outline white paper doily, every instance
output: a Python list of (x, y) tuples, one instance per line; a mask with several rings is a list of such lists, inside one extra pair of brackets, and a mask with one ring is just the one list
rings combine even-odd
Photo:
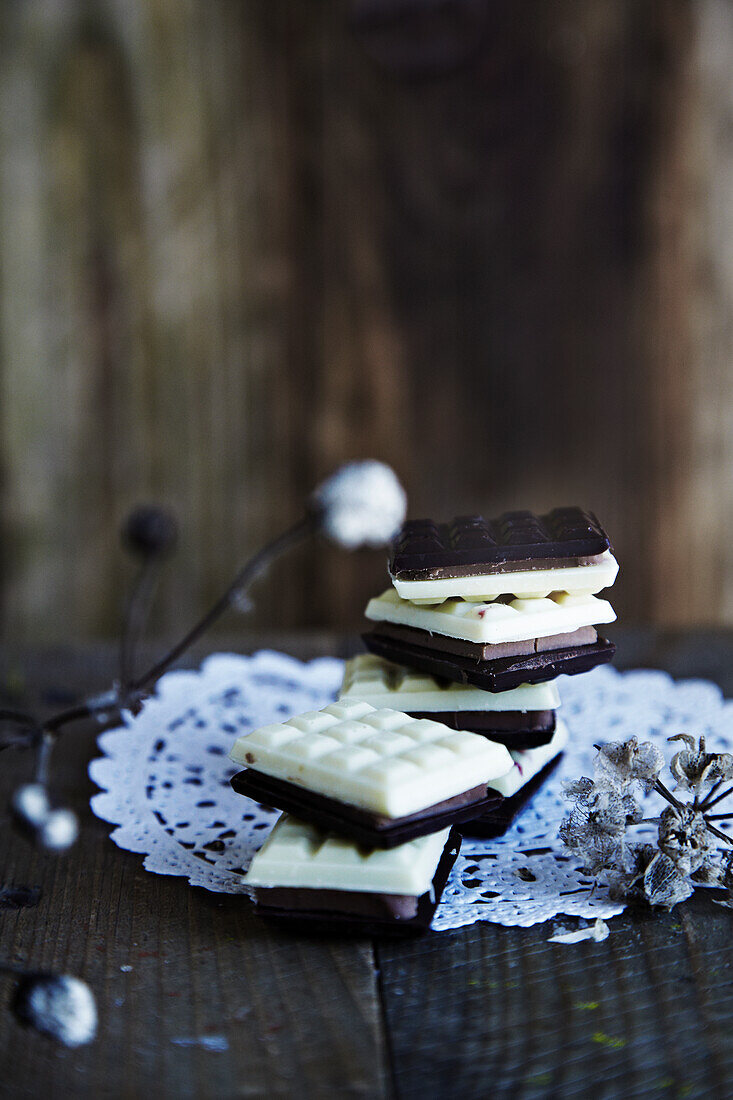
[[(111, 835), (119, 847), (145, 855), (144, 866), (152, 872), (187, 876), (190, 883), (217, 892), (246, 893), (241, 876), (278, 815), (233, 792), (228, 781), (236, 769), (227, 755), (236, 737), (244, 731), (325, 705), (334, 697), (341, 681), (343, 662), (328, 657), (305, 664), (279, 653), (264, 650), (250, 658), (220, 653), (206, 660), (200, 671), (167, 673), (137, 718), (126, 714), (124, 726), (99, 735), (102, 757), (91, 762), (88, 773), (102, 791), (90, 800), (95, 815), (118, 826)], [(503, 838), (465, 841), (432, 924), (436, 930), (453, 929), (482, 919), (506, 925), (530, 926), (561, 914), (588, 918), (609, 917), (622, 912), (624, 904), (610, 899), (605, 889), (584, 876), (558, 839), (558, 826), (569, 806), (562, 796), (561, 780), (592, 774), (593, 744), (636, 737), (655, 742), (670, 757), (665, 738), (676, 733), (705, 734), (716, 751), (733, 751), (733, 702), (724, 701), (718, 687), (703, 681), (673, 681), (666, 673), (651, 671), (619, 673), (606, 665), (587, 674), (561, 678), (562, 713), (571, 735), (560, 766)], [(657, 810), (649, 799), (649, 817)]]

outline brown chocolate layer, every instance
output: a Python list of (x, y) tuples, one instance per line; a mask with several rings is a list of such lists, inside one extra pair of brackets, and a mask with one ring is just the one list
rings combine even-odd
[(489, 811), (479, 818), (461, 826), (461, 832), (468, 837), (490, 838), (503, 835), (534, 795), (554, 771), (562, 757), (562, 751), (547, 763), (539, 772), (513, 795), (505, 799), (499, 808)]
[(477, 661), (484, 661), (529, 655), (558, 649), (591, 644), (597, 640), (597, 632), (593, 626), (583, 627), (575, 631), (541, 638), (496, 644), (478, 643), (450, 637), (407, 625), (379, 622), (375, 628), (381, 636), (418, 645), (423, 648), (471, 658)]
[(356, 914), (366, 917), (401, 919), (410, 919), (416, 916), (418, 907), (418, 897), (407, 895), (386, 894), (330, 889), (276, 887), (272, 888), (257, 887), (254, 892), (258, 905), (289, 910), (326, 911), (342, 914)]
[(279, 808), (315, 825), (369, 847), (391, 848), (415, 838), (435, 832), (472, 817), (499, 804), (502, 796), (483, 784), (442, 801), (413, 814), (392, 818), (376, 814), (249, 768), (234, 775), (229, 782), (234, 790), (261, 803)]
[(521, 733), (546, 732), (551, 734), (555, 731), (556, 719), (555, 710), (543, 711), (474, 711), (408, 712), (412, 717), (436, 721), (456, 730), (466, 730), (483, 733), (487, 731)]
[(493, 564), (487, 563), (463, 566), (450, 566), (425, 570), (401, 570), (397, 576), (399, 580), (409, 581), (414, 580), (418, 581), (456, 579), (477, 576), (487, 576), (572, 567), (581, 567), (598, 564), (603, 560), (603, 554), (562, 558), (527, 559)]
[(394, 663), (418, 669), (439, 679), (472, 685), (491, 692), (503, 691), (526, 684), (546, 682), (562, 674), (579, 674), (613, 659), (616, 648), (614, 644), (599, 636), (596, 642), (590, 645), (565, 647), (543, 653), (484, 661), (478, 661), (474, 658), (432, 650), (426, 647), (384, 636), (376, 630), (362, 635), (363, 642), (371, 652)]
[[(441, 722), (453, 729), (472, 732), (485, 737), (491, 741), (505, 745), (508, 749), (516, 751), (538, 747), (546, 744), (552, 739), (555, 729), (555, 711), (534, 713), (550, 716), (549, 724), (538, 723), (535, 727), (530, 723), (514, 726), (508, 724), (503, 727), (498, 724), (492, 725), (495, 719), (504, 716), (490, 712), (411, 712), (412, 717), (428, 719)], [(521, 719), (525, 717), (521, 712), (507, 713), (506, 717)]]
[[(368, 904), (369, 912), (356, 912), (347, 908), (351, 903), (343, 897), (347, 892), (334, 892), (342, 895), (336, 910), (323, 902), (323, 908), (298, 907), (294, 904), (283, 906), (272, 904), (274, 899), (267, 897), (273, 889), (255, 888), (256, 910), (262, 916), (295, 929), (299, 934), (306, 930), (348, 933), (360, 935), (410, 935), (421, 934), (427, 931), (460, 848), (462, 835), (452, 828), (436, 870), (430, 889), (418, 898), (414, 916), (402, 917), (394, 912), (387, 915), (381, 915), (372, 911), (373, 902)], [(313, 894), (331, 894), (332, 892), (313, 890)], [(376, 895), (385, 900), (389, 895)]]

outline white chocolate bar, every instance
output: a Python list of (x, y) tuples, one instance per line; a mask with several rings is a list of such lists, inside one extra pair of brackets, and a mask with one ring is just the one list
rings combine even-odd
[(580, 566), (570, 566), (428, 580), (402, 580), (392, 577), (394, 588), (400, 597), (418, 602), (438, 603), (449, 597), (459, 597), (466, 599), (491, 600), (501, 595), (510, 594), (524, 598), (545, 596), (560, 590), (577, 594), (594, 594), (612, 585), (616, 578), (619, 566), (611, 551), (607, 550), (597, 563)]
[(367, 849), (325, 832), (284, 813), (278, 820), (264, 845), (255, 856), (243, 881), (249, 886), (327, 889), (419, 896), (429, 889), (449, 834), (448, 829), (410, 841), (391, 849)]
[(568, 738), (568, 729), (562, 720), (558, 719), (552, 740), (548, 743), (538, 747), (520, 751), (512, 751), (511, 755), (514, 761), (514, 766), (510, 772), (496, 781), (492, 781), (490, 786), (508, 798), (515, 794), (533, 778), (551, 760), (566, 746)]
[(382, 621), (405, 625), (454, 638), (486, 644), (525, 640), (571, 632), (583, 627), (612, 622), (617, 617), (609, 603), (592, 595), (574, 595), (564, 592), (554, 592), (547, 598), (516, 598), (508, 602), (475, 603), (453, 598), (433, 607), (421, 607), (399, 597), (393, 588), (370, 600), (365, 611), (366, 617), (374, 621)]
[(352, 700), (333, 703), (319, 711), (308, 712), (282, 723), (265, 726), (237, 739), (230, 755), (233, 762), (346, 803), (393, 818), (411, 814), (504, 775), (513, 765), (507, 749), (476, 734), (448, 729), (444, 724), (425, 719), (416, 719), (391, 709), (376, 709), (367, 702)]
[(388, 707), (405, 712), (443, 712), (452, 711), (519, 712), (553, 710), (560, 706), (559, 693), (555, 681), (537, 684), (529, 684), (501, 692), (493, 693), (462, 684), (439, 681), (427, 674), (388, 661), (376, 655), (364, 654), (347, 661), (339, 700), (363, 699), (376, 707)]

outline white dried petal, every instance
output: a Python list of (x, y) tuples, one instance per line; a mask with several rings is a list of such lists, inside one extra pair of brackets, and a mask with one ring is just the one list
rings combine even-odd
[(595, 787), (594, 781), (587, 777), (582, 777), (576, 780), (563, 781), (562, 785), (564, 797), (570, 800), (581, 800), (586, 798)]
[(624, 742), (614, 742), (601, 746), (594, 761), (597, 781), (624, 789), (634, 782), (639, 782), (647, 793), (651, 789), (664, 765), (664, 758), (659, 749), (650, 742), (639, 742), (635, 736)]
[(685, 900), (693, 894), (694, 888), (678, 870), (673, 861), (663, 853), (659, 852), (650, 863), (643, 877), (643, 889), (644, 895), (650, 904), (670, 909), (680, 902)]
[(592, 940), (596, 942), (601, 942), (607, 938), (610, 933), (608, 925), (601, 918), (597, 918), (594, 924), (572, 931), (560, 930), (549, 938), (548, 942), (567, 944), (574, 944), (588, 940)]

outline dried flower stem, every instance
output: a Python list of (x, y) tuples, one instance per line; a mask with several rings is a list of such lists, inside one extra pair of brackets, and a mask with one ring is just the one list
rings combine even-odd
[(682, 805), (678, 799), (671, 793), (661, 781), (657, 777), (653, 789), (659, 793), (676, 809), (681, 809)]
[[(138, 700), (217, 620), (245, 594), (251, 584), (266, 571), (273, 560), (314, 532), (318, 526), (318, 517), (310, 513), (273, 540), (252, 557), (213, 606), (164, 657), (139, 677), (130, 682), (119, 701), (121, 706)], [(61, 712), (47, 721), (44, 727), (46, 732), (56, 735), (67, 724), (91, 716), (96, 709), (85, 703)]]
[[(699, 809), (706, 811), (733, 794), (733, 788), (729, 788), (729, 789), (711, 800), (709, 795), (700, 805)], [(716, 784), (716, 789), (722, 784)], [(709, 793), (712, 794), (713, 790)]]
[(160, 575), (161, 559), (157, 556), (150, 556), (143, 561), (136, 581), (128, 600), (120, 646), (120, 692), (125, 693), (133, 676), (133, 659), (147, 622)]
[(53, 747), (55, 740), (55, 736), (44, 731), (40, 738), (36, 764), (36, 772), (35, 781), (40, 784), (47, 785), (50, 760)]

